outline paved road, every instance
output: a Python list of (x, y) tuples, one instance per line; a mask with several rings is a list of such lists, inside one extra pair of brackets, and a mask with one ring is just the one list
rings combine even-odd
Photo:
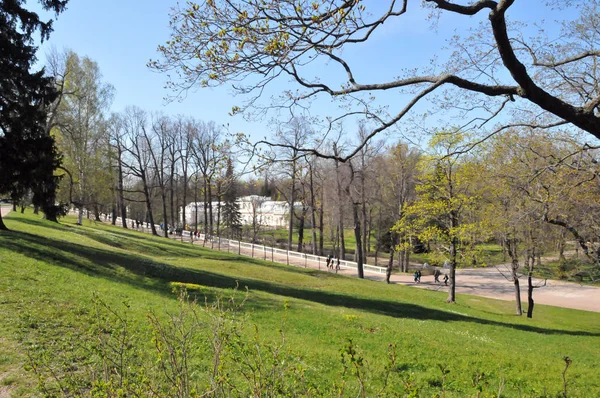
[[(535, 303), (596, 312), (600, 312), (600, 287), (596, 287), (561, 281), (547, 280), (545, 286), (534, 289), (534, 297)], [(456, 293), (460, 293), (511, 301), (515, 299), (514, 284), (502, 275), (497, 268), (477, 268), (475, 269), (458, 269)], [(393, 274), (391, 278), (392, 283), (440, 291), (447, 291), (447, 287), (443, 283), (435, 284), (433, 276), (423, 276), (420, 284), (415, 283), (412, 274)], [(289, 257), (290, 265), (326, 270), (325, 264)], [(286, 264), (288, 260), (286, 256), (274, 254), (273, 259), (270, 251), (266, 252), (255, 250), (254, 257)], [(385, 281), (384, 275), (365, 270), (365, 277), (372, 280)], [(524, 277), (521, 281), (521, 300), (526, 308), (527, 281)], [(356, 270), (340, 270), (339, 273), (350, 276), (358, 276)], [(238, 248), (234, 247), (230, 249), (226, 245), (222, 245), (221, 250), (230, 250), (237, 253)], [(241, 248), (241, 254), (250, 256), (252, 251)], [(534, 279), (534, 285), (542, 285), (544, 280)], [(510, 271), (499, 268), (507, 276)], [(204, 242), (195, 242), (199, 245)], [(210, 248), (210, 242), (206, 245)]]

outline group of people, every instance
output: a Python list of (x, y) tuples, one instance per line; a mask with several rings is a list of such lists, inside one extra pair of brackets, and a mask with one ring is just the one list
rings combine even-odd
[[(414, 273), (414, 282), (416, 283), (420, 283), (422, 274), (420, 270), (416, 270)], [(440, 270), (436, 268), (434, 272), (434, 282), (436, 283), (440, 283), (439, 276), (440, 278), (441, 274)], [(449, 278), (447, 274), (444, 274), (443, 281), (447, 287), (448, 283)], [(424, 269), (428, 268), (429, 264), (425, 263), (424, 265)]]
[(330, 270), (328, 269), (334, 270), (334, 264), (336, 273), (340, 270), (340, 261), (339, 256), (337, 259), (335, 258), (330, 254), (329, 254), (326, 259), (327, 269)]

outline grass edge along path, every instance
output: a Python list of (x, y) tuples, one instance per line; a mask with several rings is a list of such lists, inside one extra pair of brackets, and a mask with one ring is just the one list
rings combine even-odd
[[(544, 285), (534, 291), (534, 297), (535, 303), (588, 311), (600, 312), (600, 286), (557, 280), (545, 280), (538, 276), (534, 276), (533, 281), (534, 286)], [(457, 269), (457, 279), (456, 292), (466, 294), (514, 302), (514, 287), (513, 282), (505, 278), (497, 267), (471, 269), (463, 268)], [(286, 255), (282, 253), (274, 253), (270, 248), (257, 245), (252, 249), (245, 247), (240, 248), (236, 245), (229, 247), (228, 240), (206, 242), (202, 238), (193, 241), (194, 244), (225, 252), (237, 253), (255, 259), (262, 259), (272, 262), (299, 267), (326, 270), (324, 258), (318, 261), (301, 257), (303, 253), (289, 251), (295, 255)], [(447, 292), (447, 287), (442, 283), (433, 283), (433, 276), (424, 276), (420, 283), (415, 283), (412, 272), (407, 273), (393, 272), (390, 279), (391, 283), (432, 290)], [(375, 281), (385, 282), (385, 275), (381, 272), (373, 272), (369, 266), (365, 265), (364, 272), (365, 278)], [(356, 266), (343, 265), (337, 273), (348, 276), (358, 277)], [(526, 307), (526, 287), (522, 277), (521, 295), (522, 305)], [(191, 244), (190, 236), (185, 237), (171, 235), (170, 239)], [(131, 230), (149, 234), (149, 229), (140, 228)], [(510, 274), (507, 267), (503, 274)], [(251, 243), (244, 242), (246, 247)], [(384, 272), (385, 268), (379, 268)]]

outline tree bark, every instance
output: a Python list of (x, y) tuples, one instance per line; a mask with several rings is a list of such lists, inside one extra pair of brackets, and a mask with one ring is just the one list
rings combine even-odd
[(528, 281), (528, 303), (527, 318), (532, 318), (534, 308), (533, 291), (534, 288), (533, 283), (533, 272), (534, 268), (535, 256), (532, 254), (529, 260)]
[(292, 251), (293, 230), (293, 226), (295, 214), (294, 208), (295, 196), (296, 169), (296, 159), (297, 153), (298, 152), (294, 151), (293, 156), (291, 178), (291, 188), (289, 204), (289, 212), (290, 212), (289, 216), (288, 237), (288, 242), (287, 249)]
[(209, 233), (208, 228), (209, 225), (208, 220), (208, 206), (210, 205), (208, 201), (209, 200), (208, 195), (208, 187), (207, 178), (205, 174), (204, 177), (204, 187), (203, 191), (204, 205), (203, 214), (204, 212), (204, 225), (205, 239), (205, 243)]
[(311, 228), (312, 252), (313, 256), (318, 254), (317, 240), (317, 236), (316, 229), (317, 231), (316, 214), (317, 211), (316, 206), (315, 195), (313, 173), (313, 164), (309, 162), (310, 171), (309, 178), (309, 190), (311, 205)]
[(320, 203), (319, 218), (319, 255), (322, 256), (324, 255), (324, 190), (322, 186), (321, 193)]
[(297, 247), (297, 251), (299, 252), (303, 252), (304, 233), (305, 215), (306, 211), (303, 207), (300, 218), (299, 219), (298, 242)]
[(208, 219), (209, 227), (209, 232), (211, 236), (213, 235), (214, 231), (213, 212), (212, 205), (212, 185), (210, 180), (208, 181), (207, 182), (209, 207), (208, 210), (209, 221)]
[[(459, 242), (457, 237), (453, 236), (451, 240), (450, 255), (451, 259), (450, 263), (449, 278), (449, 287), (448, 296), (446, 302), (449, 303), (456, 303), (456, 279), (455, 281), (456, 273), (456, 265), (457, 251)], [(458, 217), (455, 210), (450, 212), (451, 224), (451, 229), (455, 230), (459, 225)]]
[(339, 167), (339, 163), (336, 159), (335, 163), (336, 175), (337, 192), (338, 204), (338, 217), (339, 239), (339, 258), (345, 261), (345, 251), (344, 228), (344, 224), (343, 201), (343, 197), (340, 178)]
[[(168, 225), (167, 208), (167, 197), (166, 193), (164, 189), (161, 189), (162, 208), (163, 210), (164, 225)], [(165, 238), (168, 238), (168, 228), (163, 228), (163, 233)]]
[(394, 252), (393, 246), (390, 250), (390, 256), (387, 267), (386, 272), (386, 281), (389, 285), (391, 276), (393, 269)]
[(124, 192), (123, 171), (121, 158), (122, 154), (122, 150), (119, 142), (117, 147), (118, 153), (118, 194), (120, 215), (122, 219), (122, 227), (125, 229), (129, 228), (127, 226), (126, 219), (127, 213), (124, 198)]
[(517, 240), (513, 238), (514, 239), (505, 239), (509, 254), (511, 258), (511, 275), (513, 282), (515, 290), (516, 312), (517, 315), (522, 315), (522, 309), (520, 293), (520, 285), (518, 276), (517, 271), (519, 267), (517, 245)]
[(144, 196), (148, 214), (148, 218), (151, 225), (152, 236), (153, 235), (158, 236), (155, 225), (153, 217), (152, 207), (150, 193), (148, 189), (148, 186), (145, 174), (145, 172), (142, 172), (142, 180)]
[(353, 203), (354, 230), (356, 242), (356, 251), (355, 251), (357, 259), (357, 269), (358, 277), (362, 279), (364, 278), (363, 253), (362, 243), (361, 238), (361, 226), (359, 214), (359, 203)]

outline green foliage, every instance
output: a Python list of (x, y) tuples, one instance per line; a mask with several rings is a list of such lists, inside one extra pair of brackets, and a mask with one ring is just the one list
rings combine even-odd
[[(37, 14), (22, 7), (22, 1), (12, 1), (0, 6), (0, 46), (2, 50), (0, 57), (0, 79), (2, 83), (0, 90), (0, 171), (0, 195), (8, 193), (19, 199), (30, 189), (33, 193), (33, 203), (41, 207), (49, 219), (56, 220), (58, 210), (55, 204), (54, 196), (58, 179), (52, 174), (61, 161), (53, 139), (46, 130), (48, 106), (58, 95), (52, 86), (52, 79), (44, 76), (44, 71), (32, 71), (36, 58), (35, 34), (39, 29), (42, 41), (47, 39), (52, 30), (51, 21), (47, 22), (42, 21)], [(68, 1), (49, 0), (41, 2), (44, 9), (53, 11), (57, 14), (63, 10)], [(0, 218), (0, 230), (4, 226)]]
[(223, 197), (222, 216), (224, 225), (227, 229), (230, 237), (235, 237), (239, 238), (242, 228), (241, 215), (239, 205), (236, 200), (237, 198), (237, 181), (234, 175), (233, 165), (232, 161), (229, 157), (227, 160), (227, 166), (224, 184), (225, 182), (226, 188)]
[[(432, 138), (430, 145), (436, 154), (428, 157), (423, 156), (418, 165), (421, 170), (420, 183), (416, 188), (417, 197), (414, 203), (408, 204), (402, 209), (402, 215), (392, 230), (404, 237), (417, 237), (419, 241), (433, 243), (433, 247), (439, 250), (441, 254), (433, 260), (441, 263), (443, 259), (449, 259), (451, 263), (470, 262), (477, 258), (477, 244), (486, 239), (487, 235), (485, 225), (474, 214), (478, 212), (480, 194), (476, 183), (477, 167), (476, 163), (468, 161), (459, 155), (454, 155), (466, 143), (464, 135), (441, 132)], [(414, 239), (406, 239), (397, 247), (401, 250), (412, 248)], [(453, 257), (455, 252), (458, 257)]]

